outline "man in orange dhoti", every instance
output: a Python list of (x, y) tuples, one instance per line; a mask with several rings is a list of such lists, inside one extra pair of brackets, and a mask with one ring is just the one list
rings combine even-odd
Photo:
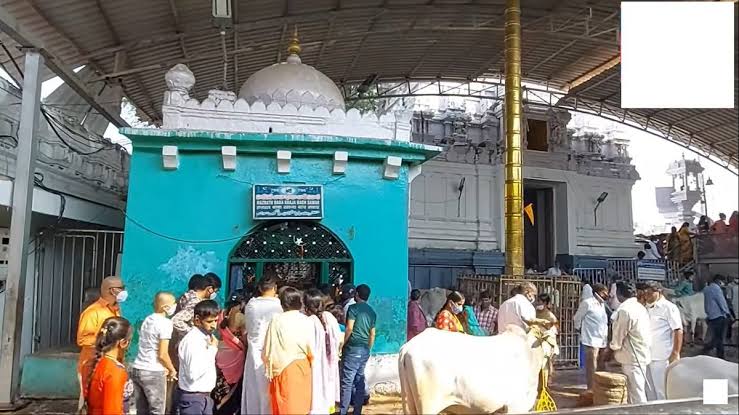
[(262, 356), (270, 383), (269, 391), (272, 404), (272, 411), (273, 415), (300, 414), (309, 414), (311, 407), (312, 385), (311, 365), (312, 355), (311, 347), (313, 331), (313, 324), (307, 316), (301, 313), (302, 305), (302, 295), (299, 290), (292, 287), (285, 287), (279, 296), (282, 307), (285, 312), (274, 316), (271, 321), (268, 329)]

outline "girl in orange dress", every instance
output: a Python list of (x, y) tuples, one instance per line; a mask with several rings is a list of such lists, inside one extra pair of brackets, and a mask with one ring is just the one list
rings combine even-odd
[(464, 295), (457, 291), (452, 291), (448, 296), (445, 304), (435, 317), (435, 328), (448, 331), (465, 333), (465, 329), (463, 323), (459, 318), (462, 314), (465, 301)]
[(132, 333), (131, 325), (126, 319), (119, 317), (110, 317), (104, 321), (96, 339), (95, 347), (96, 355), (88, 365), (89, 380), (84, 392), (85, 401), (88, 415), (121, 415), (127, 412), (124, 402), (127, 396), (132, 396), (133, 386), (128, 377), (125, 367), (121, 362), (125, 351), (130, 344)]

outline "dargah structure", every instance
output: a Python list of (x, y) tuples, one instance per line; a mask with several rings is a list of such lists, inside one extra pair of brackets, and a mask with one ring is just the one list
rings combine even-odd
[(122, 275), (130, 295), (122, 311), (137, 327), (151, 311), (152, 298), (157, 291), (166, 290), (181, 294), (194, 273), (215, 272), (225, 282), (220, 296), (241, 287), (244, 280), (275, 274), (288, 284), (301, 288), (341, 282), (366, 283), (372, 288), (370, 303), (378, 313), (377, 338), (373, 353), (379, 355), (396, 354), (406, 338), (406, 305), (408, 293), (408, 226), (409, 184), (420, 171), (420, 165), (440, 152), (438, 147), (410, 142), (410, 112), (403, 111), (379, 117), (345, 109), (343, 97), (335, 84), (319, 71), (301, 63), (297, 39), (292, 40), (287, 60), (258, 71), (243, 84), (238, 97), (232, 92), (213, 90), (202, 103), (188, 95), (196, 81), (189, 69), (180, 63), (166, 74), (163, 129), (124, 129), (120, 131), (133, 141)]

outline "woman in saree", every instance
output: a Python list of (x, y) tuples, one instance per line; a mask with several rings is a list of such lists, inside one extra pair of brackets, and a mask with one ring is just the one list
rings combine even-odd
[(304, 307), (305, 313), (313, 324), (313, 341), (311, 348), (314, 356), (311, 367), (312, 371), (312, 402), (310, 414), (320, 415), (333, 413), (340, 399), (339, 368), (339, 357), (340, 339), (343, 337), (337, 319), (329, 312), (324, 310), (325, 302), (325, 296), (319, 289), (310, 289), (304, 293)]
[(309, 318), (300, 311), (303, 307), (302, 295), (300, 291), (293, 287), (284, 287), (280, 292), (279, 297), (284, 313), (278, 314), (273, 317), (269, 325), (262, 354), (267, 376), (270, 381), (269, 392), (273, 415), (310, 414), (312, 401), (312, 375), (311, 362), (314, 355), (312, 349), (314, 338), (313, 324)]
[(438, 329), (454, 332), (465, 332), (464, 324), (460, 318), (464, 317), (462, 313), (465, 302), (464, 296), (459, 291), (452, 291), (447, 297), (446, 303), (436, 315), (434, 326)]
[(242, 393), (242, 380), (245, 362), (245, 345), (243, 341), (243, 329), (245, 325), (245, 318), (241, 311), (241, 301), (231, 303), (220, 315), (218, 324), (221, 341), (216, 356), (217, 384), (212, 394), (215, 404), (214, 415), (232, 415), (240, 413)]
[(689, 229), (690, 224), (687, 222), (683, 223), (683, 224), (678, 232), (678, 237), (679, 241), (680, 251), (679, 261), (682, 266), (692, 261), (694, 256), (693, 253), (693, 246), (691, 238), (692, 234)]

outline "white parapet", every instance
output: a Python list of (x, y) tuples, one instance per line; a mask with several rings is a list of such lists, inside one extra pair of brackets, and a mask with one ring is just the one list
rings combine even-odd
[[(355, 137), (403, 141), (410, 141), (411, 130), (410, 113), (403, 111), (385, 114), (379, 117), (373, 113), (362, 114), (358, 109), (344, 110), (340, 108), (323, 106), (320, 100), (306, 100), (280, 101), (270, 100), (268, 104), (259, 100), (251, 102), (241, 98), (237, 99), (233, 92), (227, 91), (211, 90), (208, 97), (201, 102), (189, 96), (189, 90), (195, 82), (192, 74), (185, 66), (180, 64), (168, 72), (166, 77), (169, 90), (165, 91), (162, 109), (164, 129), (201, 130), (235, 132), (301, 134)], [(292, 91), (287, 91), (286, 97), (291, 96)], [(312, 102), (312, 104), (300, 104), (303, 102)]]

